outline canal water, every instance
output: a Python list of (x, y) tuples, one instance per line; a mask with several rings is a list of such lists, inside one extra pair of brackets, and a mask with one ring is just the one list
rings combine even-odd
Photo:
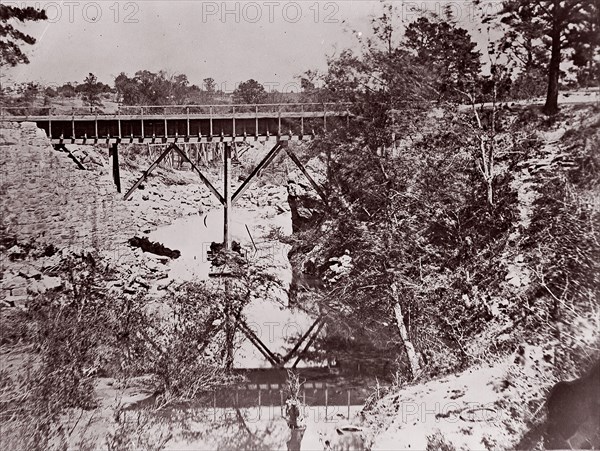
[[(287, 370), (274, 369), (259, 351), (240, 334), (236, 339), (238, 345), (234, 357), (234, 367), (245, 376), (246, 382), (235, 387), (208, 393), (191, 407), (173, 409), (163, 414), (168, 416), (172, 437), (166, 448), (175, 450), (198, 449), (285, 449), (297, 451), (327, 449), (327, 444), (333, 449), (364, 450), (362, 433), (348, 426), (358, 422), (357, 416), (373, 389), (364, 379), (341, 376), (318, 364), (302, 362), (298, 365), (302, 387), (300, 393), (305, 406), (306, 430), (291, 432), (283, 416), (286, 397)], [(293, 232), (290, 211), (279, 212), (272, 207), (264, 208), (235, 208), (232, 223), (232, 239), (238, 241), (256, 264), (279, 279), (280, 289), (270, 292), (268, 296), (251, 301), (244, 311), (248, 324), (273, 353), (286, 354), (292, 346), (290, 341), (306, 332), (314, 322), (316, 316), (288, 305), (288, 293), (292, 279), (292, 271), (288, 258), (289, 246), (272, 237), (278, 234), (289, 235)], [(206, 254), (212, 242), (223, 242), (223, 211), (217, 210), (207, 214), (178, 219), (168, 226), (152, 232), (148, 237), (182, 253), (181, 257), (171, 262), (169, 277), (177, 281), (207, 280), (211, 266)]]
[[(291, 216), (289, 211), (273, 216), (267, 216), (258, 209), (238, 208), (234, 210), (232, 225), (232, 240), (239, 242), (253, 264), (279, 279), (279, 284), (263, 296), (252, 300), (244, 310), (247, 324), (259, 338), (274, 353), (285, 355), (291, 348), (290, 342), (305, 333), (317, 318), (298, 308), (289, 308), (288, 303), (288, 292), (292, 279), (292, 270), (288, 259), (289, 245), (282, 243), (276, 239), (269, 238), (273, 231), (286, 235), (291, 234)], [(223, 242), (223, 216), (221, 211), (212, 211), (207, 214), (178, 219), (168, 226), (157, 230), (149, 235), (150, 240), (159, 242), (172, 249), (181, 251), (181, 257), (170, 262), (169, 277), (178, 281), (206, 280), (209, 276), (211, 263), (206, 256), (212, 242)], [(257, 349), (239, 332), (236, 338), (239, 346), (235, 353), (234, 366), (238, 368), (268, 368), (272, 366)]]

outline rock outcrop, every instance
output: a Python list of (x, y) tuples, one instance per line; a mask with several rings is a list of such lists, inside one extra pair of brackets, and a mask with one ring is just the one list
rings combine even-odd
[[(293, 230), (295, 233), (315, 227), (323, 216), (325, 210), (325, 206), (323, 201), (299, 169), (289, 173), (288, 182), (288, 201), (291, 209)], [(323, 186), (326, 180), (326, 166), (320, 157), (314, 157), (305, 166), (309, 173), (318, 185)]]

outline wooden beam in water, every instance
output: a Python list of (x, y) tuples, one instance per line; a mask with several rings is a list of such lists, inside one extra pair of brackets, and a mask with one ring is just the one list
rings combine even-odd
[(302, 344), (311, 333), (316, 326), (321, 322), (323, 318), (320, 315), (306, 332), (298, 341), (294, 347), (287, 355), (283, 357), (282, 362), (283, 364), (287, 363), (290, 359), (294, 357), (295, 354)]
[(271, 352), (264, 343), (260, 340), (243, 320), (240, 320), (238, 324), (241, 330), (251, 342), (272, 365), (276, 367), (280, 366), (280, 362), (276, 355)]
[(312, 344), (318, 336), (320, 332), (325, 325), (325, 321), (321, 321), (317, 330), (313, 336), (308, 342), (304, 348), (298, 356), (292, 367), (292, 368), (296, 368), (297, 365), (302, 359)]

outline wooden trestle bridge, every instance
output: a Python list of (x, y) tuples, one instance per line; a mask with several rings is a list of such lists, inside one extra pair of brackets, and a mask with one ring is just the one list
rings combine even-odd
[[(172, 153), (178, 154), (180, 159), (188, 163), (223, 207), (224, 217), (223, 245), (227, 249), (231, 249), (231, 225), (232, 207), (244, 194), (256, 178), (274, 159), (283, 150), (299, 168), (326, 204), (327, 199), (322, 189), (315, 181), (288, 145), (289, 141), (307, 141), (326, 131), (329, 126), (349, 123), (353, 119), (346, 104), (304, 104), (216, 105), (209, 106), (189, 105), (149, 106), (120, 107), (116, 113), (92, 113), (83, 109), (73, 109), (70, 114), (55, 113), (52, 107), (44, 108), (0, 108), (0, 122), (35, 122), (46, 134), (55, 148), (68, 153), (80, 169), (86, 169), (68, 149), (67, 145), (91, 145), (106, 144), (112, 161), (113, 175), (117, 191), (122, 192), (119, 167), (119, 144), (148, 144), (167, 146), (126, 193), (124, 199), (128, 199), (158, 165)], [(232, 153), (238, 143), (253, 142), (274, 142), (272, 148), (237, 190), (233, 192), (231, 179)], [(289, 354), (283, 357), (273, 354), (246, 324), (239, 324), (240, 329), (273, 366), (281, 367), (299, 353), (294, 368), (324, 326), (323, 317), (319, 316)], [(186, 149), (188, 144), (196, 144), (196, 148), (218, 148), (217, 154), (222, 156), (223, 171), (224, 175), (222, 193), (217, 189), (199, 167), (198, 158), (193, 161)], [(309, 340), (303, 350), (298, 349), (305, 340)]]
[[(290, 156), (322, 198), (326, 201), (323, 192), (287, 145), (289, 141), (306, 141), (327, 130), (328, 124), (351, 121), (347, 103), (302, 103), (298, 104), (136, 106), (119, 107), (116, 113), (91, 113), (85, 109), (73, 109), (70, 114), (56, 113), (52, 107), (30, 108), (0, 108), (0, 122), (35, 122), (46, 134), (56, 149), (66, 151), (81, 168), (85, 168), (67, 149), (67, 145), (84, 145), (107, 144), (113, 165), (113, 175), (118, 192), (121, 192), (118, 144), (164, 144), (166, 148), (126, 193), (124, 198), (128, 199), (153, 170), (173, 151), (191, 166), (211, 192), (224, 207), (224, 245), (228, 250), (231, 245), (230, 231), (231, 207), (244, 193), (260, 172), (268, 166), (282, 149)], [(231, 189), (232, 145), (252, 141), (274, 141), (274, 146), (235, 193)], [(182, 149), (186, 144), (219, 145), (223, 156), (224, 178), (222, 195)]]

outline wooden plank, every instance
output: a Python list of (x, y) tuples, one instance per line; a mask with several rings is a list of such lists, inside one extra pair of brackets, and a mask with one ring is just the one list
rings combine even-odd
[[(281, 112), (238, 112), (234, 115), (236, 119), (278, 119), (279, 117), (288, 119), (301, 118), (324, 118), (324, 111), (283, 111)], [(161, 120), (166, 117), (170, 120), (186, 120), (188, 117), (185, 113), (179, 114), (175, 113), (173, 114), (104, 114), (97, 118), (101, 121), (115, 121), (119, 120), (126, 121), (138, 121), (142, 119), (153, 120)], [(5, 115), (0, 117), (0, 121), (20, 122), (27, 121), (48, 121), (48, 115), (33, 115), (29, 116), (25, 115)], [(51, 116), (53, 121), (60, 121), (69, 122), (73, 120), (78, 121), (93, 121), (95, 116), (88, 114), (76, 115), (63, 114)], [(230, 114), (220, 114), (192, 113), (188, 116), (192, 120), (199, 119), (230, 119), (234, 116)], [(345, 117), (347, 113), (343, 112), (326, 111), (327, 118), (332, 117)]]
[[(72, 144), (110, 144), (115, 142), (120, 143), (124, 141), (115, 136), (106, 136), (95, 139), (88, 138), (87, 141), (82, 138), (72, 139), (63, 137), (61, 138), (52, 138), (51, 142), (56, 145), (63, 144), (67, 141)], [(156, 138), (150, 137), (135, 139), (135, 143), (146, 144), (167, 144), (176, 142), (174, 137), (166, 138)], [(311, 135), (306, 135), (301, 137), (297, 135), (290, 137), (286, 135), (282, 135), (278, 140), (282, 142), (291, 141), (309, 141), (315, 138)], [(199, 137), (194, 136), (189, 139), (188, 143), (215, 143), (215, 140), (207, 136)], [(226, 136), (219, 141), (222, 142), (234, 142), (238, 143), (247, 142), (249, 139), (242, 136), (234, 137), (230, 136)], [(249, 138), (257, 142), (265, 142), (270, 140), (270, 137), (266, 135), (260, 135), (262, 136)]]
[(276, 145), (272, 148), (262, 161), (258, 164), (248, 177), (238, 189), (235, 193), (232, 198), (232, 203), (235, 203), (244, 193), (249, 187), (252, 182), (259, 172), (268, 166), (273, 160), (281, 149), (282, 145), (279, 140)]
[(178, 151), (182, 158), (190, 164), (192, 168), (199, 176), (203, 182), (207, 187), (219, 201), (223, 205), (225, 202), (224, 197), (220, 194), (214, 186), (204, 175), (199, 169), (181, 149), (173, 143), (173, 148)]
[(124, 200), (127, 200), (132, 194), (147, 177), (173, 149), (174, 144), (170, 144), (165, 150), (159, 157), (142, 175), (135, 183), (129, 191), (124, 195)]
[(298, 167), (310, 183), (315, 190), (326, 204), (328, 204), (328, 200), (325, 194), (320, 187), (311, 176), (308, 172), (304, 166), (290, 148), (286, 146), (286, 152), (292, 160)]
[(190, 135), (190, 123), (189, 110), (189, 106), (186, 110), (186, 131), (186, 136), (189, 137)]

